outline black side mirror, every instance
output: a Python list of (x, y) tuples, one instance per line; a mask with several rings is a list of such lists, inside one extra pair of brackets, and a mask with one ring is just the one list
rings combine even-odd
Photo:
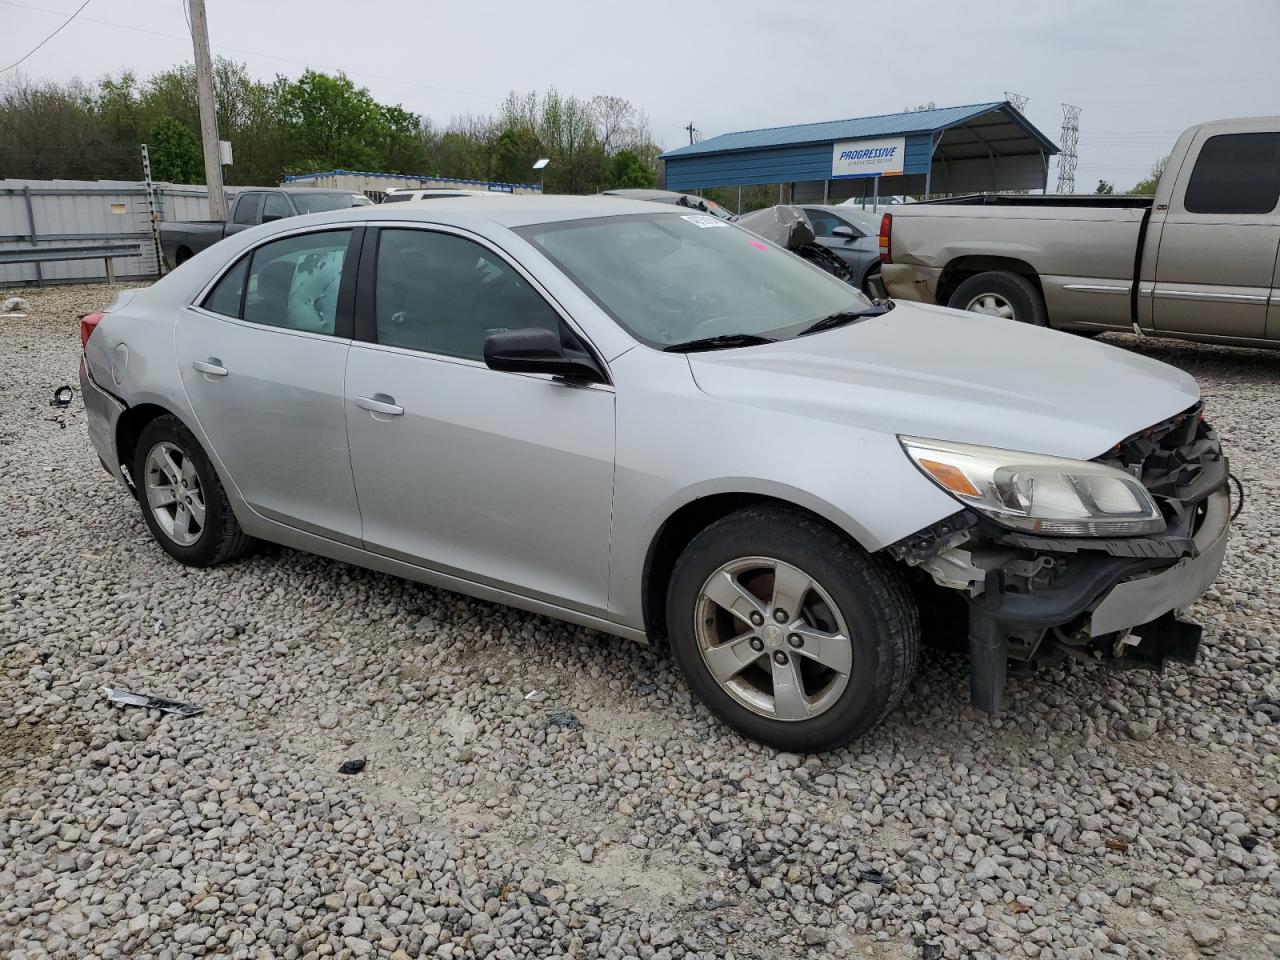
[(267, 214), (262, 216), (261, 221), (263, 224), (277, 221), (282, 219), (282, 216), (277, 214)]
[(564, 348), (559, 332), (543, 328), (527, 328), (491, 334), (484, 340), (483, 355), (489, 369), (510, 372), (544, 373), (570, 380), (601, 383), (606, 379), (599, 365), (587, 352)]
[(837, 238), (848, 240), (856, 239), (855, 233), (852, 227), (845, 225), (835, 226), (831, 231), (830, 236)]

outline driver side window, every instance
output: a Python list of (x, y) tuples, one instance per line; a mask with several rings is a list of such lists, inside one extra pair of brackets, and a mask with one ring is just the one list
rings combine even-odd
[(482, 360), (484, 340), (492, 333), (534, 327), (560, 331), (560, 316), (512, 267), (486, 247), (455, 235), (416, 229), (382, 229), (379, 234), (375, 294), (377, 343), (471, 360)]

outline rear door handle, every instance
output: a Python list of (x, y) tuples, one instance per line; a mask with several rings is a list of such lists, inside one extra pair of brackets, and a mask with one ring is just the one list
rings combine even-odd
[(354, 400), (357, 406), (372, 413), (390, 416), (401, 416), (404, 412), (403, 407), (395, 404), (393, 397), (379, 393), (372, 397), (358, 396)]
[(228, 376), (229, 372), (227, 368), (221, 365), (221, 360), (215, 357), (211, 357), (206, 361), (193, 361), (192, 365), (195, 370), (211, 377), (224, 377)]

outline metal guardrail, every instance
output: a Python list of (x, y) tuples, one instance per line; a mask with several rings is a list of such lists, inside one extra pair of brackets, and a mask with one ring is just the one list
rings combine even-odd
[(127, 243), (48, 247), (35, 247), (20, 249), (0, 250), (0, 264), (33, 263), (56, 261), (104, 259), (108, 284), (115, 284), (113, 259), (119, 257), (139, 257), (142, 252), (142, 244), (137, 242)]

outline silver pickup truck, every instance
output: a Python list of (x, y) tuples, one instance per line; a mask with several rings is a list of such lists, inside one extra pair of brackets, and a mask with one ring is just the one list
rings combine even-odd
[(1154, 196), (978, 196), (897, 206), (882, 219), (880, 241), (883, 280), (889, 296), (950, 306), (1083, 333), (1132, 329), (1143, 334), (1249, 346), (1280, 347), (1280, 208), (1280, 117), (1216, 121), (1192, 127), (1178, 138)]

